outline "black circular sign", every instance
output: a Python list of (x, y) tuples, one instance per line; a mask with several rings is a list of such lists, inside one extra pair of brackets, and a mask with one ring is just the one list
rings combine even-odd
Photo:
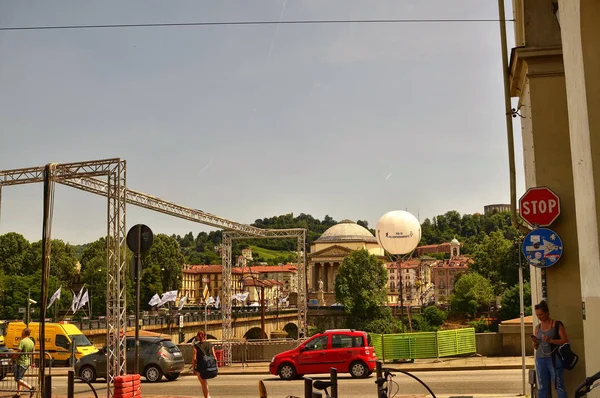
[(143, 253), (148, 251), (151, 247), (153, 243), (153, 234), (150, 228), (143, 224), (137, 224), (131, 228), (128, 232), (126, 240), (128, 248), (135, 253)]

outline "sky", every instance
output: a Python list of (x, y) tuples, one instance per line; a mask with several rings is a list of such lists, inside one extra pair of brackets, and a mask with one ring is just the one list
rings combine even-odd
[[(372, 228), (383, 214), (391, 210), (407, 210), (422, 220), (453, 210), (470, 214), (483, 211), (485, 204), (510, 203), (508, 158), (498, 22), (332, 24), (153, 27), (0, 31), (0, 170), (119, 157), (127, 161), (127, 187), (242, 223), (288, 213), (367, 221)], [(412, 19), (498, 19), (496, 0), (369, 0), (105, 1), (101, 2), (0, 0), (0, 27), (246, 21)], [(106, 199), (57, 184), (51, 237), (75, 244), (88, 243), (106, 234)], [(42, 184), (3, 187), (1, 199), (0, 233), (17, 232), (34, 242), (42, 238)], [(126, 225), (147, 224), (155, 233), (176, 234), (197, 233), (214, 228), (128, 205)], [(521, 127), (514, 121), (518, 198), (524, 191)], [(514, 46), (512, 21), (507, 23), (509, 48)], [(507, 17), (513, 15), (508, 0)]]

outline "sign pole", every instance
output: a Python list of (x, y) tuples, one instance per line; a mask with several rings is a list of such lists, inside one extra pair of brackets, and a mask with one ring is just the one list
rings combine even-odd
[(205, 325), (204, 329), (205, 331), (205, 335), (208, 331), (207, 330), (207, 316), (208, 302), (209, 301), (205, 300)]
[(135, 254), (130, 265), (130, 276), (135, 282), (136, 299), (135, 302), (135, 341), (134, 364), (134, 373), (139, 375), (139, 354), (140, 302), (141, 275), (142, 267), (141, 254), (148, 251), (151, 247), (153, 243), (153, 234), (150, 228), (142, 224), (137, 224), (130, 229), (127, 234), (126, 240), (128, 248)]
[[(139, 323), (140, 303), (141, 267), (141, 253), (138, 251), (135, 255), (135, 260), (136, 288), (136, 296), (135, 323), (135, 355), (134, 370), (134, 374), (139, 374)], [(138, 241), (141, 247), (141, 228), (138, 235)]]
[(524, 316), (524, 298), (523, 275), (523, 270), (521, 262), (521, 253), (517, 249), (518, 258), (519, 256), (518, 266), (519, 284), (520, 306), (520, 322), (521, 342), (522, 376), (522, 395), (525, 396), (526, 394), (526, 363), (525, 359), (526, 353), (525, 347), (526, 341), (525, 335)]

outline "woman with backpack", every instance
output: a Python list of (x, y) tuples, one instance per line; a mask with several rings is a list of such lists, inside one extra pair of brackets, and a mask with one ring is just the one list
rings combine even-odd
[(207, 379), (216, 377), (217, 373), (217, 368), (214, 348), (210, 342), (206, 341), (206, 336), (205, 331), (201, 330), (197, 332), (196, 339), (194, 343), (194, 350), (195, 354), (192, 363), (195, 372), (202, 387), (204, 398), (210, 398)]
[(562, 345), (568, 342), (566, 330), (562, 322), (554, 320), (550, 316), (548, 307), (546, 301), (542, 301), (535, 306), (535, 314), (540, 322), (535, 328), (534, 334), (531, 337), (533, 347), (535, 350), (535, 366), (537, 375), (538, 395), (541, 398), (551, 397), (551, 384), (554, 384), (557, 392), (558, 398), (567, 398), (567, 395), (563, 376), (564, 368), (560, 355), (556, 355), (556, 350)]

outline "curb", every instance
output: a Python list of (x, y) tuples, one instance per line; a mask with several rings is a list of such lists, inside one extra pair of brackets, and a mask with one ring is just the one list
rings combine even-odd
[[(522, 365), (498, 365), (476, 366), (464, 366), (442, 367), (425, 367), (421, 366), (409, 367), (387, 366), (384, 363), (383, 368), (397, 371), (418, 372), (428, 372), (451, 371), (467, 371), (490, 370), (517, 370), (522, 369)], [(219, 376), (259, 375), (270, 375), (277, 378), (267, 370), (258, 369), (254, 370), (248, 369), (241, 369), (238, 371), (228, 369), (225, 371), (220, 371)], [(180, 373), (180, 377), (195, 376), (194, 372), (186, 372), (188, 371)], [(60, 372), (59, 374), (53, 373), (53, 377), (67, 377), (67, 373)], [(534, 365), (530, 365), (526, 365), (526, 369), (534, 369)]]
[[(419, 372), (442, 371), (458, 371), (481, 370), (517, 370), (522, 369), (522, 365), (499, 365), (477, 366), (457, 366), (445, 368), (418, 367), (410, 368), (392, 367), (383, 365), (383, 368), (393, 370), (400, 370), (412, 372)], [(534, 369), (534, 365), (526, 365), (526, 369)]]

